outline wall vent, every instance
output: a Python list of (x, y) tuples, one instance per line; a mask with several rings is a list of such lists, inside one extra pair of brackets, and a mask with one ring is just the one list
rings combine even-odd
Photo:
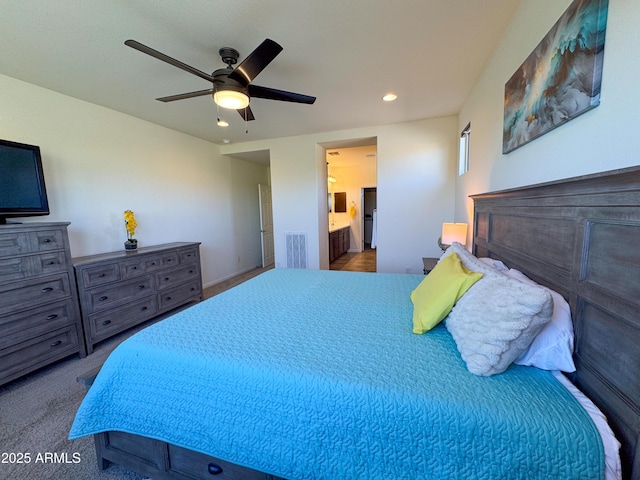
[(307, 269), (307, 233), (285, 232), (286, 245), (286, 251), (287, 259), (286, 264), (287, 268)]

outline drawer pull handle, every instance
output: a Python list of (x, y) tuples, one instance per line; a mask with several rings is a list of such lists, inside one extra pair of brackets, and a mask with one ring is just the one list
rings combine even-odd
[(164, 279), (164, 281), (168, 281), (171, 279), (168, 277), (164, 277), (163, 281)]
[(47, 321), (51, 321), (59, 317), (58, 316), (57, 314), (50, 314), (52, 315), (48, 315), (45, 319)]
[(137, 270), (137, 266), (135, 266), (131, 268), (134, 270)]
[(108, 299), (108, 297), (106, 296), (102, 296), (97, 300), (102, 301), (104, 301)]
[(167, 301), (170, 301), (172, 297), (168, 296), (166, 298)]
[(46, 287), (41, 290), (41, 293), (48, 293), (54, 290), (52, 287)]
[(54, 265), (58, 262), (52, 260), (48, 262), (48, 265)]
[(170, 258), (166, 259), (167, 262), (171, 262), (172, 260), (173, 259)]
[(137, 287), (141, 290), (145, 288), (145, 285), (140, 285)]
[(190, 291), (195, 291), (196, 290), (195, 287), (191, 287)]
[(105, 273), (101, 273), (100, 276), (102, 278), (106, 276), (106, 274)]
[(189, 270), (189, 274), (193, 274), (195, 272), (193, 270)]
[(45, 240), (44, 238), (44, 243), (51, 243), (52, 240), (50, 238), (46, 238)]
[(146, 306), (144, 306), (140, 308), (140, 311), (144, 311), (148, 309), (148, 307)]
[(223, 471), (222, 467), (214, 463), (209, 463), (208, 466), (208, 473), (212, 475), (218, 475), (222, 473)]
[(104, 326), (109, 325), (111, 322), (111, 320), (106, 320), (101, 324)]
[(58, 340), (50, 344), (50, 347), (54, 347), (58, 346), (63, 343), (62, 342), (61, 340)]

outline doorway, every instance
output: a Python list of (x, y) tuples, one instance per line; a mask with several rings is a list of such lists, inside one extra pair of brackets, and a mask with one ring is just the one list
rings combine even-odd
[(361, 199), (362, 197), (362, 219), (363, 225), (362, 229), (363, 233), (362, 240), (362, 251), (370, 249), (375, 249), (377, 246), (377, 191), (376, 187), (371, 187), (369, 188), (362, 188)]

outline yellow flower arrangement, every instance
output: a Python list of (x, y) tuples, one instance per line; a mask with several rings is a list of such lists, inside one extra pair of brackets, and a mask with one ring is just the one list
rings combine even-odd
[(127, 233), (127, 241), (132, 243), (136, 243), (138, 241), (134, 237), (136, 229), (138, 225), (134, 217), (134, 212), (131, 210), (124, 210), (124, 216), (125, 226)]

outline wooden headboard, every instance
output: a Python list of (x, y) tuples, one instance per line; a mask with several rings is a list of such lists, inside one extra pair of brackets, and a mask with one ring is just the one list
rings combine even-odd
[(622, 445), (621, 452), (624, 478), (640, 479), (640, 175), (640, 167), (629, 168), (519, 188), (471, 196), (474, 202), (473, 254), (500, 259), (508, 266), (520, 270), (532, 279), (561, 293), (570, 303), (576, 336), (574, 358), (577, 370), (570, 379), (601, 408)]

